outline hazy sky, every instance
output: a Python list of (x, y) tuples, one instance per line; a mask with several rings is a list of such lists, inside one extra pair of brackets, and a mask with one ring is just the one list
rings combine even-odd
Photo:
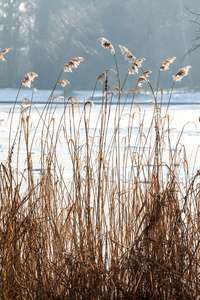
[[(157, 75), (160, 65), (166, 58), (176, 56), (177, 58), (170, 70), (162, 75), (161, 82), (165, 87), (170, 87), (172, 75), (182, 66), (191, 65), (192, 69), (188, 78), (184, 83), (188, 88), (198, 87), (200, 74), (199, 62), (200, 54), (199, 49), (189, 55), (184, 56), (192, 47), (196, 32), (200, 26), (194, 22), (197, 17), (188, 10), (196, 13), (200, 12), (200, 1), (194, 0), (128, 0), (124, 2), (120, 0), (84, 1), (78, 0), (70, 1), (60, 1), (59, 6), (55, 0), (25, 1), (17, 0), (9, 4), (0, 3), (0, 16), (1, 20), (0, 35), (0, 49), (10, 47), (11, 51), (7, 55), (7, 61), (0, 70), (0, 83), (1, 87), (10, 86), (18, 86), (21, 79), (30, 69), (39, 75), (37, 82), (39, 88), (51, 88), (65, 63), (73, 57), (80, 56), (85, 59), (78, 70), (74, 70), (73, 74), (67, 74), (72, 89), (92, 89), (98, 76), (109, 68), (115, 68), (115, 61), (111, 54), (102, 48), (98, 39), (105, 36), (114, 46), (121, 77), (125, 76), (129, 67), (121, 53), (119, 45), (126, 46), (137, 58), (146, 57), (144, 67), (153, 71), (151, 78), (152, 82), (156, 82)], [(129, 88), (134, 80), (132, 76), (127, 82)]]

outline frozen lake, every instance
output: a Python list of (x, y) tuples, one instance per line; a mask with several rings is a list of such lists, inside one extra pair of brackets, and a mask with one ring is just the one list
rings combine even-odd
[[(184, 130), (180, 142), (185, 148), (187, 159), (190, 164), (191, 173), (200, 168), (200, 156), (198, 150), (200, 142), (200, 124), (199, 120), (200, 116), (200, 93), (184, 92), (174, 92), (170, 104), (168, 113), (170, 118), (171, 138), (172, 148), (176, 146), (177, 140), (184, 126)], [(40, 170), (40, 163), (39, 159), (40, 155), (41, 135), (43, 128), (41, 123), (38, 125), (36, 133), (34, 133), (38, 121), (51, 92), (47, 90), (40, 90), (35, 92), (32, 100), (32, 90), (25, 89), (20, 91), (13, 117), (10, 142), (13, 143), (20, 117), (20, 111), (27, 107), (21, 102), (29, 100), (33, 102), (30, 115), (31, 126), (29, 131), (30, 139), (34, 137), (34, 141), (32, 145), (31, 152), (34, 168), (36, 175)], [(135, 112), (134, 121), (132, 127), (132, 136), (137, 136), (141, 122), (143, 119), (143, 133), (147, 134), (152, 118), (154, 105), (150, 103), (153, 100), (150, 94), (142, 94), (135, 97), (134, 102), (137, 103), (131, 106), (132, 98), (128, 99), (124, 107), (120, 123), (120, 139), (126, 139), (128, 123), (130, 118), (130, 108), (133, 115)], [(17, 90), (13, 89), (0, 90), (0, 162), (5, 163), (8, 156), (10, 123), (8, 118), (10, 110), (16, 98)], [(75, 96), (80, 106), (80, 110), (74, 100), (74, 119), (76, 122), (75, 127), (78, 126), (79, 133), (84, 143), (85, 131), (84, 119), (80, 120), (84, 105), (84, 101), (90, 100), (92, 95), (92, 91), (75, 91), (71, 94)], [(72, 176), (72, 163), (69, 156), (68, 145), (61, 129), (56, 151), (61, 164), (64, 170), (65, 176), (69, 178)], [(89, 134), (90, 138), (96, 140), (96, 147), (98, 147), (99, 130), (97, 121), (101, 107), (101, 92), (96, 92), (93, 101), (95, 107), (91, 107)], [(23, 172), (26, 168), (26, 151), (25, 142), (22, 137), (19, 146), (14, 148), (13, 163), (18, 163), (17, 168)], [(51, 109), (51, 114), (45, 115), (45, 118), (50, 118), (54, 119), (54, 129), (58, 128), (63, 115), (64, 107), (63, 99), (58, 101), (54, 100)], [(111, 140), (116, 123), (115, 114), (116, 116), (116, 106), (117, 98), (113, 98), (108, 125), (107, 136), (107, 143)], [(162, 113), (165, 114), (169, 97), (169, 93), (164, 93), (162, 101)], [(55, 96), (63, 96), (63, 91), (56, 91)], [(122, 95), (121, 102), (121, 110), (125, 99)], [(20, 152), (20, 161), (16, 161)], [(147, 152), (149, 145), (145, 145)], [(169, 151), (166, 145), (165, 152)], [(130, 146), (134, 148), (134, 143)], [(67, 123), (66, 126), (71, 126)], [(160, 98), (158, 96), (158, 103)]]
[[(184, 106), (188, 106), (192, 108), (194, 106), (198, 107), (200, 104), (200, 92), (174, 91), (170, 103), (171, 106), (175, 106), (180, 105), (182, 109)], [(45, 104), (51, 93), (51, 90), (38, 90), (33, 93), (31, 89), (21, 89), (17, 102), (20, 103), (22, 102), (24, 98), (28, 98), (30, 101), (33, 95), (33, 103), (38, 104)], [(17, 95), (18, 91), (17, 89), (0, 89), (0, 105), (5, 104), (10, 104), (14, 103)], [(90, 100), (93, 93), (93, 91), (74, 91), (66, 96), (68, 97), (73, 96), (77, 97), (80, 104), (83, 104), (84, 100)], [(148, 104), (152, 99), (151, 94), (146, 93), (136, 95), (135, 100), (138, 104), (143, 105)], [(95, 95), (94, 99), (94, 103), (101, 104), (101, 97), (102, 93), (97, 91), (96, 90)], [(168, 102), (169, 96), (169, 92), (164, 92), (162, 101), (165, 106)], [(64, 97), (64, 92), (61, 90), (56, 90), (54, 95), (55, 97), (60, 95)], [(58, 105), (62, 103), (62, 99), (56, 102)], [(113, 105), (117, 100), (116, 96), (114, 96)], [(122, 97), (122, 103), (125, 98), (126, 93)], [(127, 101), (129, 104), (132, 100), (131, 97)], [(160, 97), (159, 95), (158, 101)]]

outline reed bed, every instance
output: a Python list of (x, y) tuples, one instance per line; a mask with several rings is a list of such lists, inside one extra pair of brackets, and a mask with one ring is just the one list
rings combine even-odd
[[(191, 174), (184, 148), (180, 143), (182, 132), (172, 149), (169, 109), (171, 96), (167, 107), (162, 106), (162, 89), (159, 89), (159, 78), (175, 58), (166, 60), (161, 66), (156, 91), (152, 87), (148, 78), (150, 71), (143, 71), (141, 65), (144, 59), (137, 60), (126, 47), (120, 46), (122, 53), (131, 64), (126, 76), (140, 72), (135, 87), (128, 92), (125, 102), (120, 101), (127, 77), (121, 82), (114, 48), (108, 40), (101, 38), (102, 46), (108, 49), (115, 58), (116, 70), (108, 70), (97, 78), (94, 93), (97, 88), (102, 87), (102, 101), (96, 122), (91, 124), (91, 118), (93, 111), (93, 99), (85, 102), (81, 108), (75, 96), (64, 100), (63, 113), (57, 120), (54, 93), (58, 85), (63, 86), (69, 82), (61, 78), (63, 71), (68, 72), (77, 67), (83, 59), (79, 57), (68, 62), (64, 67), (43, 110), (39, 110), (34, 105), (33, 99), (25, 99), (21, 106), (17, 128), (13, 135), (12, 126), (19, 93), (9, 115), (10, 129), (8, 160), (0, 165), (0, 299), (198, 299), (200, 295), (200, 187), (198, 182), (200, 171)], [(151, 120), (147, 132), (144, 125), (145, 114), (134, 100), (136, 93), (140, 91), (142, 83), (148, 85), (154, 100)], [(61, 140), (67, 147), (66, 156), (72, 167), (73, 175), (71, 180), (65, 178), (63, 164), (56, 152)], [(37, 142), (41, 150), (38, 159), (40, 166), (40, 177), (35, 177), (32, 149)], [(27, 169), (21, 172), (19, 166), (21, 157), (20, 150), (23, 144), (26, 150), (25, 164)], [(175, 83), (188, 73), (188, 67), (180, 70), (174, 75), (171, 95)], [(21, 85), (29, 87), (36, 74), (30, 71), (24, 78)], [(127, 121), (126, 134), (121, 134), (121, 122), (125, 117)], [(132, 100), (129, 113), (125, 115), (125, 105), (130, 96)], [(117, 105), (112, 105), (114, 92), (118, 95)], [(38, 120), (31, 119), (32, 111), (37, 110)], [(109, 80), (115, 76), (117, 84), (110, 84)], [(76, 118), (75, 110), (79, 110), (79, 119)], [(163, 148), (168, 148), (167, 156)], [(41, 137), (38, 143), (38, 130)]]

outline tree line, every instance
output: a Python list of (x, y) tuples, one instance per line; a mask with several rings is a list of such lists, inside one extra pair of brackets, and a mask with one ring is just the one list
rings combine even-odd
[[(198, 22), (190, 22), (195, 19), (189, 10), (197, 12), (199, 4), (193, 0), (164, 1), (159, 0), (145, 1), (129, 0), (125, 2), (118, 0), (89, 0), (84, 2), (80, 0), (57, 1), (53, 0), (2, 0), (0, 4), (0, 50), (8, 47), (11, 49), (6, 57), (6, 62), (0, 64), (0, 88), (9, 87), (18, 87), (25, 74), (30, 71), (36, 72), (39, 76), (36, 84), (38, 88), (48, 89), (52, 87), (61, 69), (67, 61), (76, 56), (82, 56), (85, 60), (76, 74), (68, 75), (72, 89), (92, 89), (98, 75), (115, 65), (112, 57), (100, 47), (99, 38), (104, 37), (111, 41), (115, 49), (122, 78), (126, 73), (129, 64), (125, 63), (118, 47), (119, 44), (128, 48), (137, 58), (146, 57), (145, 67), (152, 70), (155, 75), (161, 64), (166, 58), (176, 56), (177, 59), (169, 74), (163, 75), (161, 83), (165, 89), (171, 85), (171, 76), (183, 64), (192, 65), (191, 73), (186, 85), (191, 88), (198, 88), (200, 71), (198, 65), (200, 58), (199, 49), (190, 55), (184, 55), (193, 47), (192, 40), (199, 29)], [(134, 79), (130, 78), (127, 82), (127, 88), (132, 85)], [(152, 76), (152, 81), (156, 80), (156, 76)]]

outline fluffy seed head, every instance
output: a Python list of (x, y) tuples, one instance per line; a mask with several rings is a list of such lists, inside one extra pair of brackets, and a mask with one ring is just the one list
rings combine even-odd
[(176, 74), (172, 76), (173, 78), (173, 80), (174, 82), (181, 81), (182, 78), (188, 75), (189, 70), (191, 67), (192, 66), (188, 66), (184, 68), (181, 68)]
[(145, 83), (143, 82), (148, 82), (148, 80), (145, 76), (141, 75), (142, 76), (139, 76), (138, 82)]
[(173, 61), (177, 58), (175, 57), (171, 57), (173, 58), (169, 58), (164, 61), (163, 62), (160, 68), (160, 71), (164, 71), (170, 68), (169, 67), (169, 66), (172, 62), (173, 64)]
[(133, 61), (130, 62), (134, 62), (133, 63), (129, 69), (128, 72), (128, 74), (133, 74), (138, 73), (138, 68), (140, 68), (142, 63), (145, 59), (146, 58), (139, 58), (141, 59), (137, 59)]
[(27, 75), (25, 75), (24, 79), (22, 81), (22, 85), (29, 88), (31, 87), (31, 81), (29, 76)]
[(29, 77), (32, 82), (36, 76), (37, 78), (38, 76), (36, 73), (32, 72), (28, 72), (27, 74)]
[(136, 67), (140, 68), (142, 64), (142, 62), (146, 60), (145, 58), (142, 58), (134, 60), (134, 63)]
[(59, 84), (63, 87), (65, 87), (65, 85), (70, 83), (68, 80), (64, 79), (57, 81), (57, 84)]
[(4, 55), (0, 55), (0, 60), (2, 61), (6, 61), (3, 56)]
[(104, 38), (100, 38), (99, 40), (101, 41), (101, 45), (103, 48), (107, 48), (110, 52), (110, 53), (114, 55), (115, 53), (115, 51), (113, 45), (108, 40)]
[(144, 71), (141, 75), (141, 76), (150, 77), (148, 75), (152, 73), (152, 71), (148, 70), (146, 71)]
[(125, 60), (132, 60), (137, 58), (125, 47), (120, 45), (119, 46), (119, 47), (122, 53), (125, 57)]
[(3, 55), (9, 52), (10, 48), (6, 48), (0, 51), (1, 56), (2, 55)]
[(3, 56), (4, 55), (10, 50), (10, 48), (6, 48), (0, 51), (0, 60), (2, 61), (6, 61)]
[(79, 66), (80, 62), (84, 60), (85, 59), (81, 57), (77, 57), (75, 58), (74, 58), (69, 61), (65, 64), (64, 69), (63, 67), (64, 72), (72, 72), (72, 68), (77, 68)]
[(38, 76), (36, 73), (32, 72), (28, 72), (25, 76), (23, 80), (22, 81), (22, 85), (29, 88), (31, 87), (31, 83), (34, 79), (35, 77), (39, 77)]
[(138, 69), (136, 65), (134, 64), (132, 64), (128, 71), (128, 74), (133, 74), (138, 73)]

